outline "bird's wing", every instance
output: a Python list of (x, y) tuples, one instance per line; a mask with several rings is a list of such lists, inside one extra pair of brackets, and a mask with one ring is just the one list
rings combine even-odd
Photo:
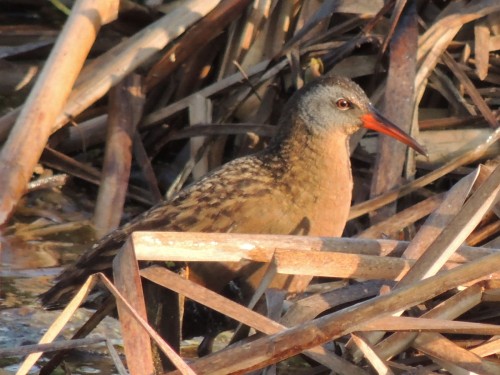
[[(56, 279), (56, 285), (40, 296), (42, 304), (48, 308), (59, 308), (65, 305), (90, 275), (97, 272), (108, 272), (111, 268), (113, 259), (130, 234), (136, 231), (179, 231), (202, 232), (241, 232), (245, 228), (239, 228), (239, 221), (248, 219), (240, 212), (245, 211), (251, 212), (256, 208), (243, 210), (242, 205), (256, 205), (250, 197), (252, 186), (263, 178), (256, 170), (263, 170), (253, 163), (252, 159), (242, 158), (228, 164), (180, 192), (173, 199), (161, 203), (135, 218), (130, 222), (110, 233), (97, 242), (82, 255), (76, 263), (66, 268)], [(258, 193), (264, 194), (268, 190)]]

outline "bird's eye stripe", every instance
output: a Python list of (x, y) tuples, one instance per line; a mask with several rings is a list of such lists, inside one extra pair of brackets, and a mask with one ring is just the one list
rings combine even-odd
[(338, 108), (341, 110), (345, 110), (350, 109), (352, 105), (351, 102), (344, 98), (340, 98), (342, 99), (338, 99), (336, 103), (337, 108)]

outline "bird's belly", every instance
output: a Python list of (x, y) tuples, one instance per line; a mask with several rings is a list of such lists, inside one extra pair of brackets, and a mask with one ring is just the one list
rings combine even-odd
[(293, 199), (283, 194), (276, 193), (253, 200), (247, 200), (244, 206), (232, 211), (222, 210), (212, 225), (217, 229), (215, 230), (207, 230), (233, 233), (256, 234), (310, 235), (317, 236), (341, 236), (349, 214), (351, 193), (347, 186), (345, 191), (322, 194), (320, 198), (310, 196), (305, 191), (299, 198), (296, 194)]
[[(349, 205), (342, 207), (332, 201), (317, 201), (315, 205), (308, 202), (287, 200), (286, 196), (276, 194), (263, 197), (257, 200), (246, 200), (247, 205), (236, 211), (222, 211), (217, 220), (226, 223), (222, 226), (227, 228), (226, 232), (250, 234), (268, 234), (330, 236), (341, 236), (349, 210)], [(232, 279), (238, 277), (242, 280), (246, 280), (247, 293), (256, 288), (262, 277), (265, 268), (249, 262), (239, 262), (235, 263), (200, 263), (192, 264), (192, 272), (193, 278), (214, 290), (219, 290)], [(303, 289), (307, 284), (308, 280), (304, 283), (290, 283), (287, 275), (278, 275), (271, 286), (279, 288), (285, 287), (290, 290), (295, 291)]]

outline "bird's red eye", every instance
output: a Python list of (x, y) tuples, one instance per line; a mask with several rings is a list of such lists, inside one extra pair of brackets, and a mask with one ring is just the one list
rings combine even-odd
[(343, 98), (337, 100), (336, 105), (338, 109), (343, 110), (347, 110), (351, 108), (351, 103), (347, 100)]

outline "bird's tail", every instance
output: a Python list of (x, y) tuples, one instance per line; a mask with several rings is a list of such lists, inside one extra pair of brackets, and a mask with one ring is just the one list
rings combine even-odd
[(40, 295), (40, 301), (45, 308), (50, 310), (64, 308), (91, 274), (102, 272), (106, 274), (110, 274), (113, 259), (126, 240), (126, 234), (119, 231), (114, 231), (95, 244), (74, 264), (65, 269), (55, 280), (57, 282), (47, 291)]

